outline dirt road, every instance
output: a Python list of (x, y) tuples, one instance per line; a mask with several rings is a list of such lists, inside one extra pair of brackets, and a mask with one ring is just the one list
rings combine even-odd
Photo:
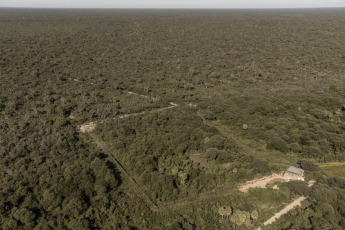
[[(125, 114), (115, 117), (111, 119), (121, 119), (129, 117), (142, 115), (144, 114), (157, 112), (165, 110), (174, 108), (180, 105), (177, 104), (172, 102), (169, 102), (170, 105), (166, 107), (153, 109), (149, 111), (145, 111), (137, 113)], [(78, 128), (80, 132), (85, 133), (90, 133), (95, 129), (97, 124), (101, 124), (106, 120), (101, 120), (101, 121), (88, 122), (79, 126)], [(109, 119), (105, 119), (107, 120)]]
[(170, 104), (169, 106), (161, 108), (153, 109), (149, 111), (143, 111), (143, 112), (127, 114), (121, 115), (118, 116), (113, 118), (114, 119), (119, 118), (121, 119), (133, 116), (136, 116), (145, 114), (150, 113), (157, 112), (165, 110), (174, 108), (178, 106), (179, 105), (172, 102), (168, 103)]
[(264, 223), (265, 226), (268, 225), (272, 224), (274, 222), (283, 215), (287, 213), (295, 207), (298, 206), (300, 206), (302, 201), (303, 201), (307, 198), (303, 196), (296, 199), (291, 203), (288, 205), (283, 209), (277, 213)]
[(287, 178), (289, 178), (293, 180), (295, 179), (296, 181), (297, 177), (293, 178), (290, 176), (284, 176), (283, 174), (279, 174), (273, 173), (272, 175), (249, 181), (239, 186), (239, 190), (243, 192), (249, 192), (247, 191), (251, 188), (265, 188), (269, 183), (277, 181), (286, 181)]
[(93, 133), (89, 133), (90, 136), (98, 147), (102, 150), (109, 156), (112, 157), (117, 169), (121, 174), (121, 175), (128, 183), (132, 191), (133, 191), (145, 201), (149, 206), (152, 211), (158, 211), (157, 207), (154, 203), (145, 193), (137, 183), (128, 173), (118, 160), (114, 157), (112, 152), (108, 150), (106, 143), (104, 142), (94, 134)]

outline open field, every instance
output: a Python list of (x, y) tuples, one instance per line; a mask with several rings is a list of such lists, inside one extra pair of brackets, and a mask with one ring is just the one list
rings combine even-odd
[(325, 164), (320, 164), (319, 167), (330, 177), (336, 177), (345, 178), (345, 163), (327, 163)]
[[(0, 9), (0, 222), (1, 229), (255, 229), (298, 197), (311, 197), (305, 207), (294, 209), (264, 229), (314, 229), (320, 226), (330, 229), (344, 229), (345, 181), (341, 178), (332, 178), (343, 174), (343, 166), (323, 163), (345, 160), (345, 35), (345, 15), (343, 9), (294, 10), (142, 10), (50, 10)], [(266, 178), (273, 173), (286, 170), (290, 165), (305, 169), (306, 179), (318, 181), (311, 188), (304, 182), (281, 183), (275, 187), (266, 186), (272, 179), (239, 192), (239, 186), (258, 178)], [(329, 176), (319, 170), (316, 161)]]

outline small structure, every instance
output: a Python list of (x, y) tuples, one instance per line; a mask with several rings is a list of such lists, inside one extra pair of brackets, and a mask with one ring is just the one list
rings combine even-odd
[(304, 181), (304, 170), (293, 166), (292, 166), (288, 168), (284, 175), (285, 176), (287, 177), (286, 181), (289, 181), (295, 179), (299, 180)]

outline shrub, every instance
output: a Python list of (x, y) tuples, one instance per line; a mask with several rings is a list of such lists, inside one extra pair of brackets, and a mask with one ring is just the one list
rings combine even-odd
[(308, 171), (314, 171), (318, 170), (318, 166), (316, 165), (312, 162), (308, 160), (299, 160), (297, 163), (299, 166), (301, 168)]
[(267, 145), (268, 150), (269, 149), (273, 149), (278, 150), (284, 153), (286, 153), (288, 151), (288, 147), (286, 142), (279, 137), (276, 136), (272, 138)]

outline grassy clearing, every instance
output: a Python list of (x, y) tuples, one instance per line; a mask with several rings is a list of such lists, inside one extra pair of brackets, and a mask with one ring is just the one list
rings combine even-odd
[(331, 163), (323, 164), (319, 165), (320, 169), (321, 167), (325, 173), (330, 177), (338, 177), (345, 178), (345, 163), (341, 163), (337, 162), (338, 163)]

